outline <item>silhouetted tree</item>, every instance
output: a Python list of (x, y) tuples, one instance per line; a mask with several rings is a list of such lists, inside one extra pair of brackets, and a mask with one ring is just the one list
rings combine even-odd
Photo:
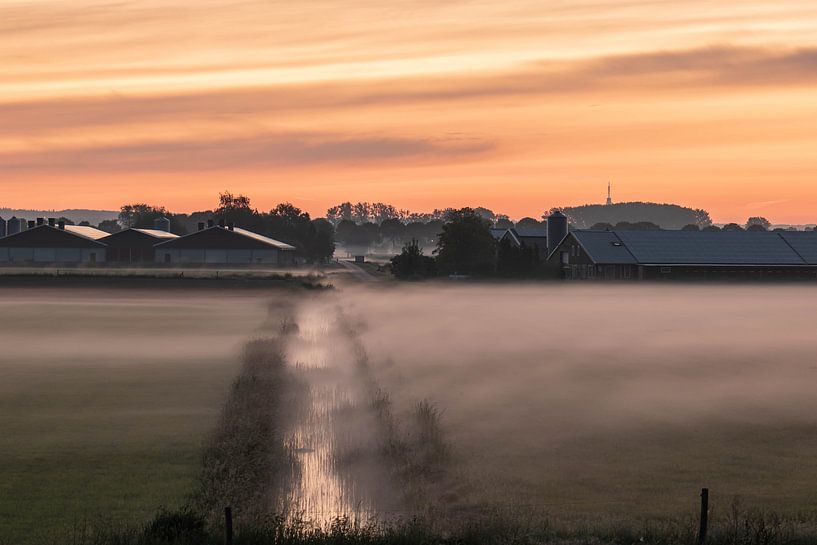
[[(115, 233), (121, 231), (122, 229), (118, 221), (113, 219), (104, 220), (98, 224), (97, 228), (103, 231), (110, 233)], [(59, 221), (63, 221), (62, 217)]]
[(724, 225), (722, 229), (724, 231), (743, 231), (744, 229), (739, 224), (735, 223), (729, 223), (725, 225)]
[(335, 251), (335, 233), (332, 224), (324, 218), (318, 218), (311, 221), (314, 231), (314, 235), (311, 239), (308, 253), (314, 260), (325, 261), (331, 258)]
[(746, 226), (746, 231), (751, 231), (758, 232), (756, 231), (764, 232), (768, 229), (761, 224), (753, 223), (755, 224), (750, 224)]
[(380, 226), (382, 237), (390, 241), (393, 247), (396, 245), (397, 241), (402, 240), (406, 232), (406, 227), (403, 222), (396, 218), (390, 218), (383, 221)]
[(429, 256), (425, 256), (416, 239), (413, 239), (404, 245), (401, 253), (395, 256), (391, 260), (391, 271), (394, 276), (401, 279), (421, 279), (436, 275), (436, 264), (435, 259)]
[(255, 209), (252, 208), (249, 197), (242, 195), (235, 196), (228, 191), (219, 195), (219, 205), (214, 212), (215, 219), (228, 223), (233, 223), (237, 226), (255, 231), (263, 231), (263, 220)]
[(684, 226), (681, 230), (684, 231), (701, 231), (700, 227), (696, 224), (689, 224)]
[(507, 229), (514, 228), (514, 224), (511, 220), (506, 217), (499, 217), (494, 224), (495, 228)]
[(615, 227), (611, 224), (606, 222), (599, 222), (590, 227), (591, 230), (611, 230)]
[(448, 274), (454, 273), (483, 275), (492, 273), (495, 267), (496, 253), (496, 242), (490, 232), (491, 223), (478, 215), (473, 209), (464, 208), (449, 212), (446, 223), (442, 226), (442, 232), (438, 238), (436, 251), (438, 268), (442, 272)]
[(509, 241), (508, 237), (504, 237), (497, 245), (497, 256), (496, 271), (499, 276), (520, 278), (533, 276), (536, 272), (539, 264), (539, 255), (536, 247), (523, 245), (517, 246)]
[(714, 225), (710, 225), (710, 226), (705, 227), (701, 230), (703, 231), (708, 232), (718, 232), (722, 230), (719, 227)]
[(516, 227), (521, 229), (536, 228), (540, 227), (546, 224), (546, 222), (541, 222), (533, 218), (529, 217), (525, 217), (516, 222)]
[(635, 230), (639, 231), (652, 230), (661, 230), (660, 226), (650, 222), (644, 221), (632, 223), (628, 222), (618, 222), (614, 227), (615, 230)]
[(764, 217), (757, 216), (759, 217), (749, 217), (745, 225), (746, 229), (749, 230), (753, 226), (758, 226), (762, 227), (762, 230), (768, 230), (772, 225), (770, 221)]

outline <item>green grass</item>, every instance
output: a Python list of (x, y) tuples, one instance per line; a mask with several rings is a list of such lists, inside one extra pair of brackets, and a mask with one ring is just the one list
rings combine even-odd
[(229, 365), (172, 363), (167, 366), (141, 365), (109, 368), (74, 366), (63, 368), (25, 366), (25, 375), (4, 369), (4, 379), (15, 385), (13, 395), (6, 386), (0, 405), (0, 485), (0, 542), (22, 543), (91, 521), (100, 516), (119, 522), (140, 522), (146, 520), (161, 506), (174, 507), (181, 505), (193, 488), (200, 469), (200, 443), (213, 424), (234, 369)]
[(107, 290), (99, 293), (76, 290), (0, 290), (0, 313), (17, 318), (5, 321), (0, 338), (0, 544), (51, 543), (51, 536), (68, 536), (77, 528), (101, 524), (140, 524), (152, 517), (160, 507), (176, 508), (184, 504), (195, 489), (200, 474), (202, 445), (218, 422), (220, 411), (238, 368), (240, 345), (267, 317), (265, 295), (256, 293), (175, 291), (152, 294), (135, 290)]

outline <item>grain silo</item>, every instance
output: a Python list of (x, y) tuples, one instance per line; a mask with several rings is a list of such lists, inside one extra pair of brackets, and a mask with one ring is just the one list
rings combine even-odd
[(547, 240), (548, 256), (552, 253), (562, 240), (567, 236), (568, 230), (568, 221), (566, 215), (557, 210), (547, 217)]

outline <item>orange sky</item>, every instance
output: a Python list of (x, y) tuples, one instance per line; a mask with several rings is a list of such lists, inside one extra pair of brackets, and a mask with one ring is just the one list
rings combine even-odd
[(688, 0), (683, 2), (638, 0), (391, 0), (316, 0), (128, 1), (0, 0), (0, 208), (116, 208), (125, 202), (144, 201), (182, 212), (212, 207), (222, 189), (249, 195), (261, 210), (288, 200), (318, 215), (340, 200), (383, 201), (419, 211), (449, 206), (482, 205), (515, 217), (536, 216), (554, 206), (603, 201), (608, 179), (614, 183), (614, 199), (671, 202), (708, 209), (716, 221), (744, 221), (748, 215), (764, 215), (777, 223), (815, 223), (817, 218), (817, 6), (812, 0)]

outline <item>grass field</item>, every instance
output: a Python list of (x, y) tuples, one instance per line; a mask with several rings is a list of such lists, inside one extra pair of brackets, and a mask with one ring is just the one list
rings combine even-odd
[(170, 508), (180, 505), (192, 491), (201, 466), (201, 444), (214, 425), (237, 367), (241, 343), (266, 319), (269, 293), (172, 291), (109, 290), (105, 291), (18, 289), (0, 290), (0, 310), (3, 320), (0, 337), (0, 543), (30, 543), (54, 535), (64, 536), (86, 524), (144, 522), (162, 506)]
[(445, 433), (470, 492), (450, 501), (487, 505), (571, 523), (616, 524), (657, 518), (695, 516), (701, 487), (710, 487), (715, 516), (726, 516), (736, 496), (744, 505), (789, 515), (817, 512), (817, 399), (812, 392), (817, 373), (817, 341), (811, 316), (817, 304), (817, 288), (806, 286), (567, 286), (563, 285), (430, 287), (423, 285), (401, 290), (344, 291), (341, 305), (361, 332), (375, 376), (405, 414), (419, 398), (427, 398), (442, 411)]

